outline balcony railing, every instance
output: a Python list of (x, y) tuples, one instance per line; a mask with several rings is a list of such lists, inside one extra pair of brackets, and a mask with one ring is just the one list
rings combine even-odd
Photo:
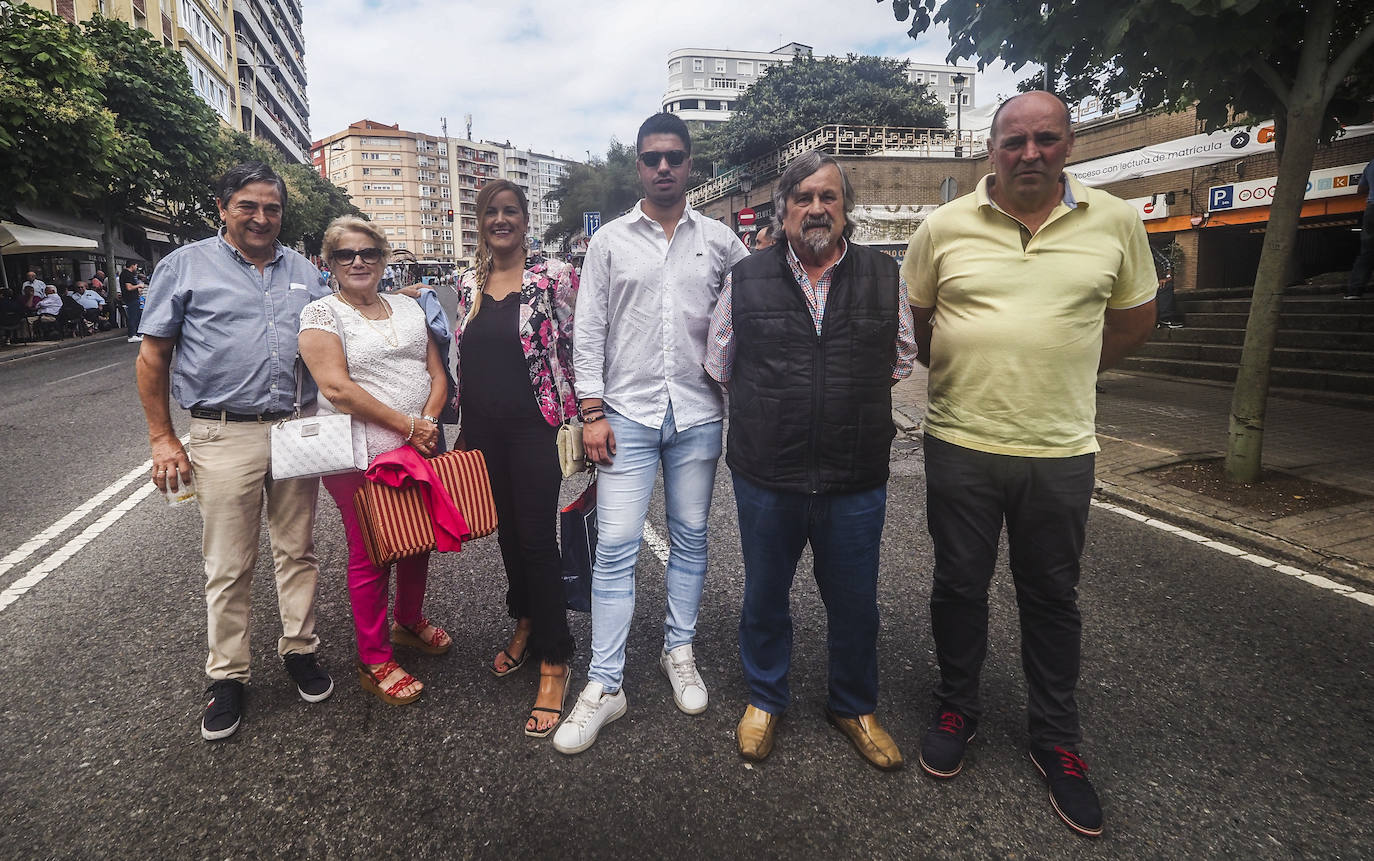
[(961, 146), (960, 154), (967, 157), (984, 155), (984, 141), (976, 139), (979, 133), (967, 129), (960, 134), (950, 129), (879, 126), (853, 126), (829, 125), (821, 127), (791, 141), (779, 149), (744, 165), (733, 168), (688, 191), (687, 198), (695, 208), (739, 190), (739, 177), (747, 171), (751, 175), (756, 186), (779, 175), (793, 159), (815, 149), (831, 155), (850, 156), (876, 155), (885, 153), (907, 155), (924, 158), (947, 158), (956, 156), (956, 146)]

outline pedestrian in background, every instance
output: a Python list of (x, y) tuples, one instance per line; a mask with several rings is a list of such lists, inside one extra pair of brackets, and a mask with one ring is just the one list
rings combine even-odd
[(711, 313), (730, 268), (748, 253), (731, 228), (692, 209), (686, 202), (686, 182), (691, 169), (691, 140), (685, 122), (667, 111), (646, 119), (637, 133), (637, 171), (646, 196), (627, 213), (599, 229), (590, 241), (583, 269), (575, 324), (574, 363), (586, 455), (599, 465), (597, 513), (599, 533), (592, 590), (592, 656), (588, 682), (554, 738), (554, 748), (571, 755), (591, 747), (603, 725), (624, 715), (627, 705), (622, 684), (626, 644), (635, 605), (634, 571), (655, 478), (662, 463), (670, 549), (665, 574), (667, 609), (659, 667), (668, 676), (678, 710), (695, 715), (707, 708), (708, 691), (697, 669), (692, 645), (707, 566), (707, 524), (722, 434), (723, 405), (719, 389), (702, 368)]
[[(202, 520), (209, 649), (205, 670), (211, 681), (200, 730), (206, 740), (224, 739), (239, 730), (245, 684), (250, 678), (250, 602), (264, 496), (282, 632), (276, 648), (301, 698), (318, 703), (333, 693), (333, 681), (316, 660), (315, 602), (318, 571), (313, 539), (318, 479), (271, 479), (270, 424), (292, 415), (297, 386), (297, 336), (300, 312), (310, 300), (326, 295), (308, 259), (276, 242), (288, 196), (283, 180), (263, 163), (246, 163), (230, 168), (218, 182), (217, 205), (223, 226), (217, 235), (176, 249), (158, 265), (139, 330), (144, 337), (136, 363), (138, 390), (149, 428), (155, 486), (163, 492), (194, 480)], [(191, 415), (185, 447), (179, 440), (170, 415), (169, 394)], [(302, 385), (305, 406), (314, 404), (315, 386)]]
[(128, 261), (118, 275), (119, 288), (125, 311), (125, 317), (129, 335), (127, 341), (138, 342), (143, 339), (139, 332), (142, 313), (143, 288), (138, 278), (137, 271), (138, 264), (134, 261)]
[[(433, 456), (438, 445), (438, 415), (447, 396), (447, 381), (437, 347), (431, 341), (424, 313), (412, 297), (378, 293), (382, 270), (391, 249), (385, 235), (368, 221), (349, 215), (335, 219), (325, 231), (321, 253), (331, 262), (338, 293), (308, 304), (300, 314), (300, 354), (321, 392), (319, 414), (347, 413), (363, 423), (369, 461), (408, 444), (423, 456)], [(336, 503), (344, 524), (348, 547), (347, 581), (356, 634), (359, 679), (363, 688), (390, 704), (408, 704), (419, 698), (424, 686), (393, 659), (392, 642), (412, 646), (430, 655), (445, 654), (453, 643), (449, 635), (422, 615), (422, 604), (427, 582), (429, 553), (410, 556), (396, 562), (394, 625), (387, 629), (389, 571), (370, 561), (353, 499), (365, 480), (363, 470), (325, 476), (322, 481)]]
[(1144, 226), (1131, 206), (1062, 172), (1074, 141), (1067, 105), (1051, 94), (1039, 90), (1007, 99), (993, 116), (988, 151), (993, 173), (980, 181), (975, 191), (939, 208), (918, 227), (902, 264), (923, 361), (929, 363), (929, 404), (923, 425), (928, 518), (935, 558), (930, 617), (941, 677), (935, 689), (936, 711), (921, 746), (920, 765), (933, 778), (957, 776), (981, 715), (979, 679), (987, 647), (988, 594), (1004, 521), (1020, 617), (1022, 662), (1026, 677), (1031, 761), (1047, 781), (1054, 810), (1077, 832), (1094, 837), (1102, 832), (1102, 810), (1079, 750), (1082, 738), (1075, 692), (1079, 673), (1081, 624), (1076, 591), (1094, 478), (1096, 376), (1144, 342), (1154, 327), (1157, 283)]
[(879, 617), (877, 599), (879, 551), (885, 519), (891, 443), (893, 438), (891, 386), (911, 373), (917, 355), (912, 322), (894, 258), (851, 242), (854, 192), (835, 159), (812, 151), (792, 161), (778, 181), (774, 202), (786, 239), (735, 264), (714, 312), (706, 362), (707, 373), (731, 389), (727, 462), (732, 474), (745, 570), (745, 588), (739, 628), (740, 656), (751, 699), (737, 727), (738, 750), (748, 760), (763, 760), (771, 751), (777, 724), (790, 703), (789, 669), (792, 650), (790, 591), (803, 548), (812, 547), (814, 576), (827, 614), (829, 666), (826, 718), (849, 739), (866, 762), (887, 771), (903, 765), (900, 749), (877, 720)]
[(1364, 290), (1374, 272), (1374, 160), (1371, 160), (1364, 168), (1357, 186), (1358, 193), (1366, 199), (1360, 234), (1360, 250), (1352, 266), (1345, 298), (1349, 300), (1357, 300), (1362, 298)]
[(489, 669), (497, 676), (510, 675), (532, 656), (540, 663), (540, 682), (534, 705), (523, 723), (525, 735), (542, 738), (552, 733), (562, 716), (575, 645), (567, 621), (556, 527), (562, 474), (556, 451), (557, 428), (578, 413), (572, 378), (572, 313), (579, 281), (568, 264), (541, 260), (526, 268), (529, 208), (525, 192), (507, 180), (493, 180), (484, 185), (476, 200), (479, 233), (474, 267), (464, 271), (458, 289), (457, 324), (453, 337), (458, 353), (458, 386), (464, 442), (485, 456), (498, 516), (498, 541), (507, 578), (506, 606), (516, 626), (508, 644), (494, 658)]

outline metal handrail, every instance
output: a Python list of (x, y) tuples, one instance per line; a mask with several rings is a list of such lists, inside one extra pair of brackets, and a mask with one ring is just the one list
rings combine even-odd
[(955, 157), (957, 146), (967, 157), (982, 156), (984, 143), (972, 129), (961, 133), (944, 128), (925, 128), (882, 126), (823, 125), (822, 126), (789, 142), (775, 151), (729, 170), (688, 191), (687, 196), (692, 206), (698, 208), (709, 202), (739, 191), (739, 177), (748, 171), (757, 185), (780, 174), (792, 160), (809, 151), (816, 150), (832, 155), (871, 155), (884, 152), (912, 152), (920, 158)]

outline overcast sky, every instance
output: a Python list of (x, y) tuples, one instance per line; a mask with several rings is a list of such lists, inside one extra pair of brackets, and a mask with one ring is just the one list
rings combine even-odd
[[(813, 47), (817, 55), (872, 54), (943, 63), (949, 47), (944, 29), (913, 42), (892, 15), (890, 2), (866, 0), (704, 0), (650, 3), (643, 0), (486, 0), (306, 0), (304, 16), (312, 138), (319, 139), (364, 118), (418, 132), (440, 134), (440, 117), (447, 117), (450, 137), (465, 137), (464, 114), (473, 115), (472, 136), (579, 160), (604, 153), (611, 138), (632, 142), (640, 121), (660, 108), (667, 79), (667, 55), (675, 49), (693, 47), (770, 51), (793, 40)], [(975, 95), (978, 105), (996, 104), (998, 94), (1014, 94), (1016, 81), (1030, 75), (1028, 68), (1014, 74), (999, 64), (979, 77)]]

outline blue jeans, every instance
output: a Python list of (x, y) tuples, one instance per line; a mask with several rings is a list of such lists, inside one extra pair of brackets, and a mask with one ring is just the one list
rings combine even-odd
[(627, 639), (635, 604), (634, 572), (645, 520), (660, 461), (663, 467), (665, 503), (670, 549), (666, 572), (667, 611), (664, 626), (664, 648), (671, 649), (693, 641), (707, 565), (707, 524), (717, 464), (722, 448), (722, 422), (718, 421), (677, 432), (670, 403), (662, 428), (656, 429), (635, 423), (606, 407), (606, 418), (615, 437), (616, 452), (612, 466), (599, 466), (597, 499), (598, 537), (592, 589), (592, 655), (588, 678), (611, 692), (618, 690), (622, 682)]
[(853, 717), (875, 713), (878, 692), (877, 641), (879, 617), (876, 593), (880, 542), (885, 519), (886, 486), (856, 493), (819, 495), (773, 491), (733, 474), (745, 573), (745, 590), (739, 633), (741, 659), (752, 705), (772, 714), (782, 714), (791, 702), (788, 680), (793, 631), (788, 598), (801, 552), (808, 542), (813, 550), (814, 574), (827, 614), (829, 666), (829, 708), (840, 716)]

